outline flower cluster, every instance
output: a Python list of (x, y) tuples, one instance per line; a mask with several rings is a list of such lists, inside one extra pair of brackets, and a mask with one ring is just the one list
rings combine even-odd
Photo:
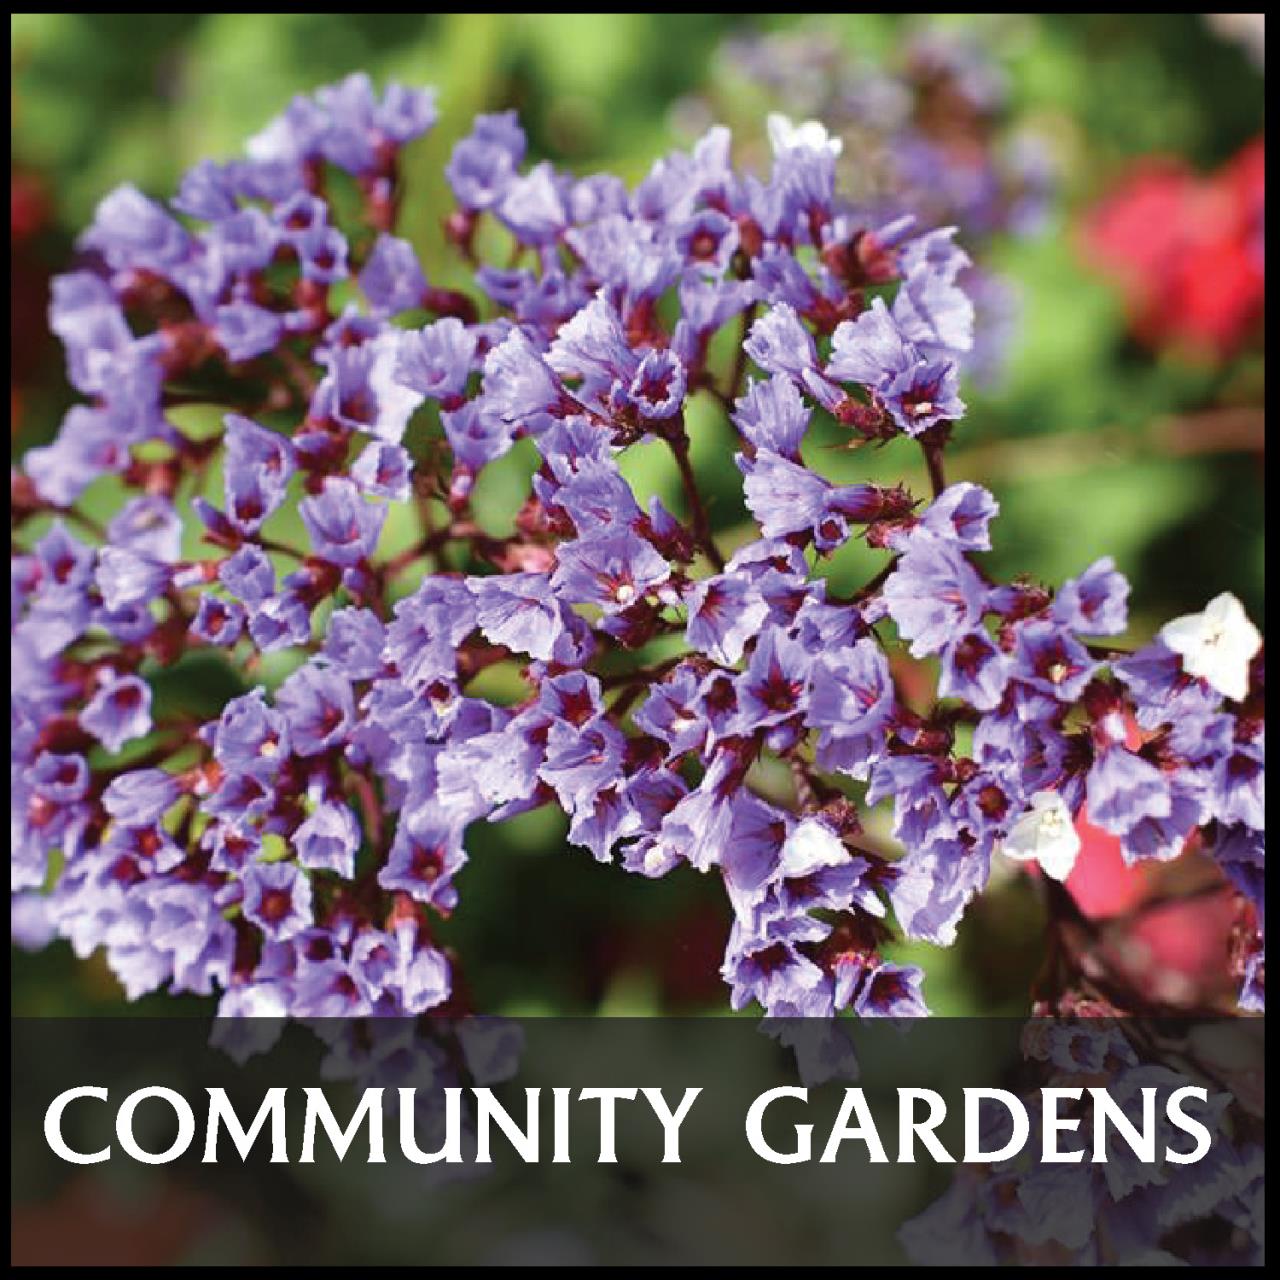
[[(878, 208), (883, 215), (909, 211), (927, 226), (957, 225), (966, 248), (978, 260), (962, 274), (961, 283), (974, 302), (978, 320), (973, 347), (962, 359), (966, 374), (986, 385), (999, 381), (1018, 320), (1021, 302), (1014, 283), (985, 265), (988, 243), (1002, 236), (1033, 237), (1045, 230), (1058, 188), (1058, 164), (1046, 133), (1012, 119), (1005, 70), (991, 52), (993, 42), (969, 29), (927, 24), (910, 34), (892, 65), (882, 66), (850, 53), (829, 29), (786, 31), (736, 38), (726, 46), (724, 62), (735, 79), (745, 79), (755, 91), (793, 115), (815, 117), (834, 133), (843, 149), (841, 176), (862, 201)], [(774, 116), (769, 124), (772, 136), (784, 117)]]
[[(1205, 1101), (1192, 1103), (1189, 1112), (1213, 1140), (1205, 1158), (1188, 1164), (1157, 1156), (1144, 1160), (1111, 1130), (1105, 1139), (1105, 1162), (1087, 1159), (1052, 1163), (1014, 1157), (961, 1167), (945, 1194), (899, 1230), (899, 1238), (912, 1262), (975, 1265), (1052, 1262), (1064, 1265), (1197, 1265), (1210, 1261), (1259, 1266), (1264, 1252), (1264, 1149), (1262, 1141), (1261, 1096), (1242, 1084), (1246, 1073), (1237, 1069), (1212, 1077)], [(1081, 1096), (1067, 1119), (1047, 1114), (1042, 1088), (1020, 1094), (1036, 1133), (1055, 1125), (1076, 1131), (1064, 1144), (1086, 1152), (1098, 1129), (1087, 1087), (1104, 1078), (1112, 1104), (1137, 1132), (1155, 1131), (1155, 1152), (1188, 1150), (1188, 1140), (1162, 1117), (1153, 1127), (1144, 1123), (1144, 1100), (1207, 1078), (1195, 1073), (1211, 1066), (1221, 1073), (1221, 1061), (1177, 1068), (1134, 1048), (1117, 1023), (1097, 1008), (1071, 1009), (1080, 1021), (1035, 1020), (1022, 1038), (1027, 1067), (1036, 1079)], [(983, 1151), (1008, 1150), (1013, 1126), (1007, 1109), (994, 1106), (983, 1128)], [(1212, 1047), (1214, 1032), (1201, 1026), (1201, 1042)]]
[[(434, 123), (432, 95), (352, 78), (292, 103), (235, 161), (194, 167), (169, 210), (127, 186), (101, 202), (77, 270), (56, 280), (50, 316), (82, 403), (12, 477), (12, 809), (15, 936), (30, 946), (61, 935), (83, 956), (99, 948), (131, 997), (160, 988), (221, 996), (220, 1012), (316, 1016), (466, 1012), (458, 958), (438, 946), (431, 924), (458, 907), (470, 827), (552, 804), (567, 815), (569, 844), (645, 878), (687, 866), (722, 878), (734, 919), (722, 970), (736, 1008), (756, 1002), (772, 1016), (923, 1013), (922, 973), (884, 958), (893, 930), (946, 945), (1000, 848), (1061, 878), (1070, 869), (1081, 807), (1135, 858), (1172, 858), (1200, 831), (1251, 906), (1239, 960), (1247, 1005), (1262, 1003), (1262, 664), (1259, 635), (1228, 596), (1129, 656), (1097, 642), (1126, 630), (1127, 583), (1105, 559), (1060, 588), (994, 582), (981, 564), (997, 502), (980, 486), (945, 483), (943, 447), (961, 414), (957, 365), (973, 344), (973, 308), (957, 281), (970, 262), (951, 232), (862, 211), (837, 195), (835, 150), (820, 130), (777, 129), (770, 173), (739, 173), (723, 128), (659, 162), (633, 191), (609, 174), (575, 178), (526, 157), (515, 114), (480, 116), (445, 169), (457, 203), (445, 233), (473, 271), (473, 291), (432, 284), (408, 242), (395, 237), (400, 148)], [(696, 396), (721, 404), (734, 425), (749, 533), (723, 554), (691, 461), (686, 409)], [(828, 480), (805, 459), (814, 416), (835, 420), (854, 442), (923, 451), (934, 494)], [(477, 477), (521, 440), (538, 458), (526, 498), (505, 535), (481, 528), (471, 506)], [(636, 499), (619, 462), (651, 442), (670, 451), (683, 483), (681, 510)], [(850, 597), (837, 595), (823, 575), (828, 556), (856, 536), (883, 554), (884, 569)], [(181, 693), (218, 655), (241, 690), (207, 718)], [(937, 700), (915, 706), (894, 679), (903, 648), (938, 667)], [(890, 804), (897, 852), (861, 835), (868, 809)], [(217, 432), (195, 432), (178, 409), (192, 400), (226, 407)], [(485, 695), (484, 671), (518, 671), (525, 692), (512, 703)], [(384, 550), (391, 515), (417, 523), (407, 550)], [(791, 779), (790, 804), (760, 785), (764, 770)]]

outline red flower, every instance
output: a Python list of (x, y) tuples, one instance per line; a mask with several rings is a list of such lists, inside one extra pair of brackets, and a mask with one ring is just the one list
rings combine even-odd
[(1220, 358), (1233, 354), (1252, 334), (1262, 318), (1264, 302), (1263, 218), (1265, 194), (1264, 141), (1252, 141), (1217, 173), (1205, 179), (1193, 173), (1182, 160), (1154, 158), (1141, 163), (1122, 185), (1103, 201), (1085, 221), (1086, 251), (1115, 278), (1124, 296), (1134, 335), (1152, 347), (1176, 346)]

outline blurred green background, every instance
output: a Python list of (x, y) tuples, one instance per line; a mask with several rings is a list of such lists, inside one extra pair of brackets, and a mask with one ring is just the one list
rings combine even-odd
[[(971, 411), (957, 430), (950, 475), (987, 482), (1002, 503), (992, 570), (1058, 581), (1108, 553), (1134, 581), (1132, 637), (1147, 638), (1163, 620), (1230, 588), (1257, 618), (1262, 608), (1262, 362), (1260, 336), (1219, 359), (1152, 350), (1131, 338), (1117, 284), (1084, 260), (1080, 216), (1152, 152), (1178, 157), (1201, 174), (1216, 170), (1262, 130), (1264, 77), (1250, 52), (1194, 15), (1061, 15), (938, 19), (970, 28), (1008, 81), (1007, 115), (1052, 139), (1061, 189), (1042, 234), (986, 245), (985, 261), (1015, 283), (1024, 299), (1006, 375), (990, 390), (965, 389)], [(691, 143), (689, 121), (726, 116), (757, 155), (767, 109), (788, 106), (736, 76), (725, 42), (746, 35), (803, 28), (847, 54), (889, 66), (921, 15), (456, 15), (44, 14), (13, 17), (14, 455), (50, 437), (71, 398), (53, 346), (43, 339), (46, 274), (63, 268), (99, 197), (124, 180), (160, 197), (173, 193), (182, 170), (202, 156), (229, 157), (291, 97), (355, 70), (439, 88), (441, 124), (407, 153), (403, 234), (419, 244), (433, 278), (453, 279), (438, 227), (452, 201), (440, 170), (477, 110), (520, 109), (532, 154), (580, 172), (608, 168), (635, 182), (664, 150)], [(727, 925), (719, 886), (690, 872), (656, 884), (626, 876), (562, 845), (560, 819), (542, 811), (501, 828), (473, 830), (459, 913), (442, 932), (464, 954), (479, 1006), (505, 1012), (648, 1012), (723, 1008), (717, 970)], [(956, 949), (901, 948), (929, 969), (928, 999), (937, 1013), (1020, 1010), (1041, 951), (1041, 922), (1032, 888), (1022, 879), (999, 884), (967, 921)], [(36, 956), (16, 954), (15, 1005), (21, 1012), (62, 1013), (118, 1008), (119, 990), (103, 966), (75, 963), (64, 943)], [(923, 492), (923, 475), (903, 451), (829, 453), (831, 475), (907, 480)], [(733, 472), (719, 465), (729, 428), (710, 419), (695, 425), (698, 462), (718, 476), (716, 522), (736, 523)], [(636, 484), (666, 492), (675, 476), (641, 460), (632, 469)], [(499, 508), (521, 476), (511, 469), (495, 477), (490, 502)], [(837, 576), (862, 570), (856, 550), (832, 569)], [(173, 999), (157, 995), (142, 1007), (170, 1011)]]

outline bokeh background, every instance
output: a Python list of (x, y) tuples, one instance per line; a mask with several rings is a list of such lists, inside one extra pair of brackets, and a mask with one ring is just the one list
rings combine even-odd
[[(764, 116), (771, 109), (822, 117), (845, 138), (846, 178), (869, 197), (906, 186), (937, 220), (957, 218), (975, 259), (992, 357), (964, 389), (971, 411), (956, 433), (949, 474), (988, 483), (1002, 503), (993, 570), (1057, 581), (1109, 553), (1134, 582), (1132, 639), (1146, 640), (1164, 620), (1228, 588), (1259, 618), (1262, 606), (1263, 32), (1257, 15), (842, 16), (772, 15), (44, 14), (12, 19), (12, 455), (50, 438), (72, 397), (44, 321), (48, 276), (65, 267), (99, 197), (123, 180), (165, 197), (195, 159), (231, 155), (295, 94), (355, 71), (439, 87), (441, 124), (408, 152), (402, 233), (418, 244), (434, 277), (448, 272), (440, 222), (451, 206), (441, 167), (478, 110), (520, 109), (532, 154), (582, 172), (606, 168), (638, 181), (656, 157), (718, 121), (732, 124), (741, 154), (765, 164)], [(655, 883), (628, 877), (564, 846), (559, 818), (542, 812), (472, 835), (461, 910), (442, 932), (465, 955), (479, 1006), (510, 1013), (640, 1013), (718, 1010), (725, 1004), (717, 969), (728, 927), (721, 894), (694, 873)], [(1120, 960), (1169, 998), (1218, 988), (1230, 908), (1192, 857), (1152, 877), (1123, 873), (1115, 848), (1094, 832), (1072, 889), (1086, 913), (1103, 922)], [(929, 971), (928, 998), (937, 1013), (1019, 1012), (1043, 954), (1043, 917), (1035, 885), (1024, 876), (997, 880), (950, 950), (901, 948)], [(62, 942), (35, 956), (15, 951), (15, 1010), (55, 1015), (120, 1009), (123, 997), (104, 965), (76, 962)], [(903, 455), (830, 452), (832, 475), (899, 479)], [(723, 422), (701, 429), (699, 462), (713, 485), (728, 444)], [(1144, 910), (1154, 894), (1163, 902), (1170, 877), (1194, 898)], [(674, 478), (640, 469), (636, 483), (660, 490)], [(728, 492), (717, 495), (720, 524), (736, 519)], [(173, 998), (154, 996), (140, 1010), (172, 1011)], [(858, 574), (856, 550), (832, 572)]]

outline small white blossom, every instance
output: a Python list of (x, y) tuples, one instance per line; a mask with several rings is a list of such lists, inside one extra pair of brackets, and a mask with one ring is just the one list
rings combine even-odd
[(1202, 613), (1185, 615), (1171, 621), (1162, 628), (1160, 637), (1167, 647), (1181, 656), (1184, 670), (1190, 675), (1203, 679), (1216, 691), (1236, 701), (1243, 700), (1248, 690), (1248, 666), (1262, 644), (1260, 633), (1248, 618), (1239, 600), (1232, 593), (1224, 593), (1211, 600)]
[(1029, 807), (1014, 823), (1001, 847), (1006, 857), (1022, 862), (1037, 861), (1045, 874), (1063, 882), (1070, 875), (1081, 846), (1081, 842), (1068, 807), (1058, 792), (1045, 789), (1032, 796)]
[(822, 868), (848, 861), (849, 854), (842, 842), (826, 824), (815, 818), (806, 818), (799, 823), (786, 839), (781, 852), (779, 866), (786, 877), (806, 876)]
[(644, 873), (651, 875), (658, 875), (663, 871), (666, 861), (666, 856), (663, 850), (655, 844), (644, 855), (642, 862)]
[(818, 151), (827, 150), (834, 156), (840, 156), (843, 146), (842, 140), (831, 136), (819, 120), (807, 120), (797, 124), (781, 113), (769, 113), (766, 123), (769, 139), (775, 156), (797, 149), (806, 149)]

